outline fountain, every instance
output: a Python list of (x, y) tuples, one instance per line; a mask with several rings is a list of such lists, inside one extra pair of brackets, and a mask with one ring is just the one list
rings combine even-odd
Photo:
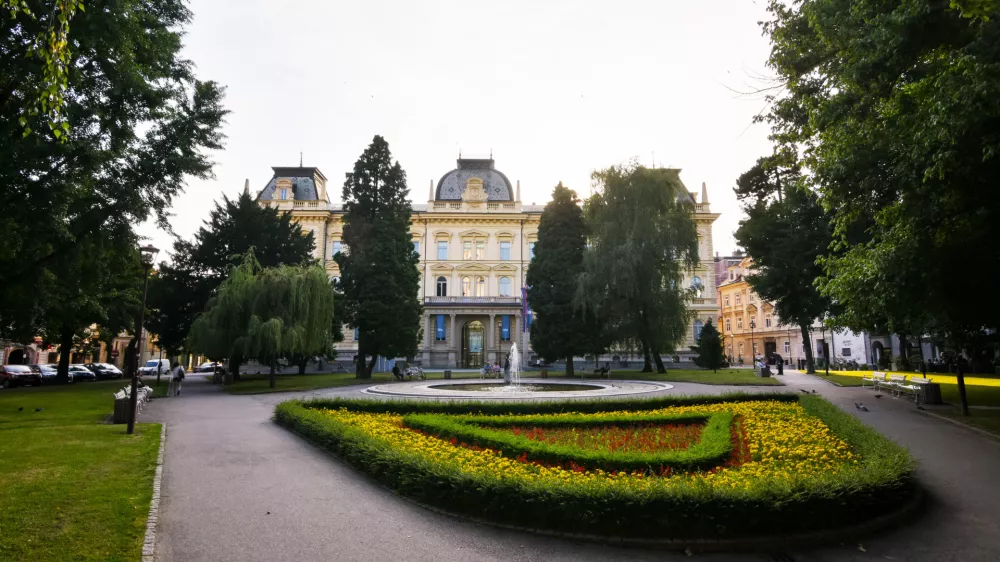
[(520, 357), (516, 343), (513, 343), (507, 357), (507, 363), (504, 375), (505, 384), (512, 390), (519, 390), (520, 386)]

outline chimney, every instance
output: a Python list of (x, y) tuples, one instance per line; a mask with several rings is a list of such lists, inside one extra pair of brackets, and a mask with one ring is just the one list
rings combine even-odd
[(521, 201), (521, 197), (520, 182), (521, 181), (517, 180), (516, 191), (516, 202), (520, 202)]
[(434, 182), (432, 178), (429, 182), (429, 197), (428, 201), (433, 201), (434, 199)]
[(250, 193), (249, 179), (247, 178), (245, 181), (244, 193), (247, 195), (251, 194)]

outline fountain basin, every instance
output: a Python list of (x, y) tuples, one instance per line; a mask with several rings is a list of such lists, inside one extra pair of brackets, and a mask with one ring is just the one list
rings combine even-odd
[(488, 380), (479, 382), (475, 380), (398, 382), (368, 387), (361, 392), (366, 394), (399, 397), (436, 399), (440, 398), (490, 400), (501, 399), (527, 399), (592, 398), (652, 393), (672, 389), (673, 385), (651, 381), (589, 381), (582, 383), (569, 381), (562, 382), (545, 379), (522, 379), (519, 386), (514, 387)]

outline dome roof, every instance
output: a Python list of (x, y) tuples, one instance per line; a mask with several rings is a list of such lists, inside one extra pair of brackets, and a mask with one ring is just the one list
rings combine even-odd
[(442, 176), (437, 185), (434, 199), (441, 201), (460, 200), (469, 180), (476, 177), (483, 181), (483, 187), (488, 196), (488, 201), (513, 201), (513, 189), (510, 181), (503, 173), (495, 169), (493, 159), (465, 159), (459, 158), (457, 162), (458, 167)]

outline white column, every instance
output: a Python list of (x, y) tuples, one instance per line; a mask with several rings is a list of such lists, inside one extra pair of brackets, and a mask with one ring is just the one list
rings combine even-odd
[[(498, 350), (499, 346), (499, 342), (495, 342), (496, 338), (495, 337), (495, 313), (491, 313), (488, 318), (490, 318), (487, 333), (488, 337), (487, 344), (487, 362), (489, 362), (489, 355), (494, 349), (495, 343)], [(498, 356), (496, 361), (500, 361)]]
[(456, 353), (458, 349), (457, 342), (455, 338), (455, 332), (456, 316), (453, 312), (450, 316), (450, 325), (449, 329), (450, 331), (448, 345), (449, 355), (448, 362), (450, 367), (457, 367)]

